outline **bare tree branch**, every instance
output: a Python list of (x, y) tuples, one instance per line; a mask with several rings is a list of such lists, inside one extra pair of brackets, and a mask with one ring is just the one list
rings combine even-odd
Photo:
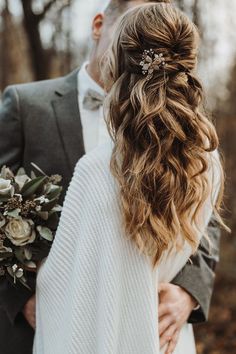
[[(38, 23), (42, 21), (50, 10), (52, 6), (58, 2), (58, 0), (49, 0), (47, 4), (45, 5), (43, 10), (40, 14), (36, 15), (35, 15)], [(70, 6), (70, 0), (65, 0), (62, 4), (59, 10), (60, 11), (61, 11), (65, 8), (69, 6)]]
[(51, 8), (53, 5), (57, 3), (57, 0), (49, 0), (45, 5), (43, 10), (40, 14), (36, 15), (37, 21), (39, 22), (43, 20), (48, 12)]
[(58, 8), (58, 13), (61, 14), (64, 10), (66, 8), (70, 6), (70, 1), (66, 0), (64, 4), (63, 3), (59, 9)]

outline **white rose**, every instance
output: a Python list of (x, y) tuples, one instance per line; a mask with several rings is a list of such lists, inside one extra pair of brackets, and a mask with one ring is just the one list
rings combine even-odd
[(32, 221), (24, 218), (16, 219), (14, 218), (9, 221), (5, 228), (5, 232), (7, 237), (14, 245), (19, 246), (23, 246), (29, 243), (35, 242), (34, 241), (36, 236), (36, 232), (34, 231), (33, 226), (34, 225)]
[(14, 192), (14, 188), (11, 184), (11, 181), (10, 180), (6, 180), (2, 178), (0, 178), (0, 196), (13, 196)]

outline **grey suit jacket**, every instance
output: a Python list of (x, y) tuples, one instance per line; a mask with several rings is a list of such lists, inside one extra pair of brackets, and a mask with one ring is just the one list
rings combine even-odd
[[(0, 109), (0, 166), (7, 165), (15, 171), (22, 165), (29, 174), (32, 161), (48, 174), (61, 174), (63, 178), (64, 194), (72, 177), (73, 170), (77, 161), (84, 153), (84, 147), (77, 95), (77, 70), (66, 77), (45, 81), (8, 87), (5, 91)], [(189, 322), (201, 322), (207, 319), (215, 274), (214, 270), (219, 257), (219, 243), (220, 233), (216, 223), (213, 218), (209, 226), (209, 234), (212, 241), (213, 249), (210, 254), (207, 242), (203, 241), (197, 253), (192, 259), (192, 263), (187, 264), (172, 282), (184, 288), (195, 297), (201, 306), (199, 310), (193, 312), (189, 318)], [(33, 293), (20, 286), (15, 286), (8, 282), (0, 279), (0, 354), (28, 354), (32, 353), (33, 330), (29, 327), (21, 313), (22, 308)], [(5, 334), (11, 333), (11, 337)]]

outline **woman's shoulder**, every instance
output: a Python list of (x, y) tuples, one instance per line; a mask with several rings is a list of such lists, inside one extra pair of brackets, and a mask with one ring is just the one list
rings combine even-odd
[(96, 174), (100, 171), (109, 170), (111, 157), (113, 148), (113, 142), (108, 142), (106, 143), (101, 145), (97, 147), (88, 153), (85, 154), (77, 163), (75, 168), (75, 172), (84, 172), (88, 173), (92, 175)]
[(85, 193), (87, 197), (90, 196), (91, 199), (96, 198), (100, 200), (100, 203), (105, 198), (111, 193), (113, 189), (114, 181), (110, 168), (110, 163), (113, 147), (109, 142), (98, 147), (92, 151), (86, 154), (78, 161), (76, 166), (74, 172), (71, 184), (73, 184), (77, 190), (80, 190), (80, 194)]

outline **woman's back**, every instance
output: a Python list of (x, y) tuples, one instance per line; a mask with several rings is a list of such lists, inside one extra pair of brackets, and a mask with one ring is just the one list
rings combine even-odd
[[(173, 252), (169, 255), (166, 254), (158, 267), (153, 271), (150, 258), (140, 253), (133, 241), (129, 240), (123, 228), (122, 217), (119, 205), (119, 196), (117, 184), (110, 171), (110, 161), (112, 149), (112, 144), (106, 144), (82, 158), (78, 163), (66, 197), (58, 231), (49, 257), (40, 269), (37, 282), (37, 327), (34, 348), (34, 354), (73, 354), (82, 353), (113, 354), (117, 353), (142, 354), (159, 354), (158, 319), (158, 280), (169, 282), (179, 271), (187, 261), (191, 253), (191, 247), (186, 243), (181, 252)], [(175, 353), (183, 353), (183, 342), (185, 352), (195, 353), (195, 347), (191, 328), (187, 324), (183, 327), (179, 343)], [(211, 207), (205, 217), (206, 225), (212, 212)]]

